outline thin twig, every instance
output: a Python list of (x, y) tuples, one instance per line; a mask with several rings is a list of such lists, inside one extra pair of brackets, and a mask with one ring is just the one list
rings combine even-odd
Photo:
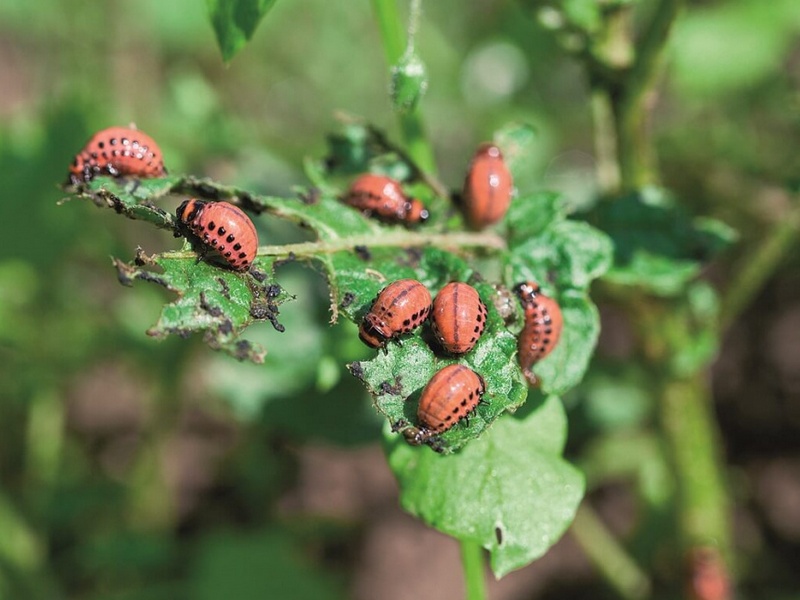
[(720, 306), (720, 331), (725, 332), (749, 305), (774, 273), (779, 264), (795, 246), (800, 228), (800, 203), (798, 203), (775, 225), (773, 230), (763, 238), (757, 248), (752, 252), (748, 252), (743, 265), (735, 270), (735, 276), (722, 296)]

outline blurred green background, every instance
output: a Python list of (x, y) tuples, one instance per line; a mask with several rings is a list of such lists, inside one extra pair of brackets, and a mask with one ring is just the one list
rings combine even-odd
[[(143, 284), (128, 289), (118, 285), (109, 255), (130, 259), (138, 244), (150, 252), (179, 247), (171, 236), (84, 203), (58, 204), (70, 160), (94, 131), (133, 122), (159, 142), (172, 173), (192, 173), (284, 197), (304, 182), (302, 158), (322, 155), (337, 112), (361, 116), (399, 138), (387, 91), (388, 76), (370, 2), (278, 1), (247, 47), (227, 66), (222, 63), (203, 2), (185, 0), (93, 3), (76, 0), (3, 0), (0, 6), (0, 472), (0, 598), (151, 599), (202, 598), (393, 598), (424, 597), (459, 598), (464, 594), (456, 542), (419, 525), (396, 508), (396, 491), (378, 445), (380, 424), (364, 391), (342, 366), (367, 354), (347, 322), (329, 328), (325, 282), (307, 269), (286, 266), (278, 273), (282, 286), (298, 298), (280, 308), (286, 335), (260, 324), (248, 333), (271, 350), (264, 365), (240, 364), (205, 347), (199, 339), (155, 341), (145, 335), (168, 296)], [(652, 126), (664, 182), (694, 214), (716, 216), (738, 230), (742, 240), (705, 274), (722, 288), (743, 258), (791, 209), (800, 170), (800, 4), (795, 0), (690, 1), (675, 30)], [(436, 0), (425, 4), (416, 48), (428, 67), (430, 86), (421, 106), (444, 183), (458, 188), (475, 145), (509, 120), (530, 121), (540, 133), (537, 162), (529, 177), (537, 187), (562, 191), (575, 208), (593, 203), (595, 163), (587, 84), (579, 64), (565, 53), (532, 2)], [(728, 460), (742, 598), (798, 598), (800, 545), (800, 254), (793, 252), (727, 338), (714, 373), (715, 400)], [(593, 503), (621, 537), (636, 536), (657, 583), (675, 575), (659, 563), (657, 530), (637, 523), (636, 497), (668, 487), (658, 449), (640, 444), (653, 418), (646, 374), (636, 369), (625, 314), (601, 306), (604, 330), (597, 360), (584, 386), (569, 397), (572, 457), (588, 473)], [(491, 598), (603, 597), (594, 573), (569, 536), (541, 561), (490, 586)], [(268, 224), (261, 237), (273, 243), (294, 240), (301, 234)], [(643, 462), (628, 469), (623, 457), (637, 447)], [(655, 589), (665, 598), (675, 591), (666, 584)]]

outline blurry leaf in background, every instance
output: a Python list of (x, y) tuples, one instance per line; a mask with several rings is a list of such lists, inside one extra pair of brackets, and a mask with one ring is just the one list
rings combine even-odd
[[(45, 269), (56, 264), (67, 248), (77, 243), (76, 232), (80, 230), (81, 215), (65, 211), (55, 203), (65, 195), (56, 186), (67, 179), (69, 165), (85, 139), (85, 116), (78, 105), (68, 102), (50, 108), (40, 119), (29, 127), (0, 125), (0, 187), (3, 191), (3, 200), (0, 204), (0, 222), (15, 224), (4, 229), (0, 257), (13, 256)], [(69, 140), (78, 140), (71, 149), (65, 142)], [(37, 243), (44, 239), (48, 243)]]
[(259, 23), (275, 2), (275, 0), (206, 0), (207, 6), (224, 62), (229, 62), (244, 46), (252, 37)]
[[(679, 334), (687, 337), (678, 339), (671, 346), (677, 349), (670, 355), (670, 367), (675, 376), (686, 377), (691, 375), (709, 364), (717, 354), (720, 342), (719, 337), (719, 330), (717, 322), (719, 307), (719, 299), (716, 290), (708, 283), (704, 281), (698, 281), (693, 283), (688, 287), (686, 296), (682, 300), (682, 310), (687, 313), (686, 322), (690, 324), (690, 330), (684, 334)], [(665, 335), (678, 332), (666, 331)]]
[(674, 71), (677, 82), (684, 90), (699, 96), (724, 96), (741, 89), (753, 86), (761, 79), (773, 76), (800, 32), (800, 4), (794, 0), (774, 0), (767, 3), (756, 0), (735, 0), (696, 7), (677, 21), (671, 51), (674, 58)]
[(712, 257), (736, 239), (736, 233), (724, 224), (707, 218), (695, 219), (665, 190), (658, 188), (649, 188), (613, 201), (599, 204), (588, 219), (611, 237), (614, 243), (614, 264), (604, 278), (618, 284), (642, 287), (657, 295), (668, 297), (678, 295)]
[(401, 506), (436, 529), (460, 539), (475, 541), (490, 551), (492, 571), (500, 577), (535, 560), (557, 541), (572, 521), (584, 490), (583, 475), (561, 457), (566, 437), (566, 417), (559, 398), (550, 395), (534, 408), (530, 400), (522, 410), (519, 418), (502, 418), (484, 435), (455, 454), (444, 456), (410, 447), (394, 434), (387, 434), (389, 464), (401, 484)]
[(190, 568), (192, 598), (196, 600), (218, 600), (225, 598), (241, 600), (287, 599), (298, 600), (331, 600), (345, 598), (343, 583), (313, 564), (302, 547), (298, 545), (296, 537), (278, 530), (262, 530), (248, 533), (218, 533), (207, 535), (200, 543), (197, 556)]

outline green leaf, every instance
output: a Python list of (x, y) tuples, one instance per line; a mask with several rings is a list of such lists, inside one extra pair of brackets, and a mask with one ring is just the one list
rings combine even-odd
[(794, 0), (777, 0), (767, 3), (752, 1), (734, 2), (699, 6), (677, 21), (671, 51), (676, 81), (683, 90), (700, 98), (711, 99), (726, 97), (741, 90), (752, 89), (758, 82), (774, 75), (776, 66), (789, 56), (800, 27), (800, 5)]
[[(284, 330), (278, 319), (278, 305), (288, 299), (288, 294), (268, 278), (261, 282), (251, 273), (241, 274), (203, 262), (198, 263), (185, 257), (172, 257), (165, 255), (150, 257), (140, 253), (133, 264), (114, 259), (121, 284), (131, 285), (134, 280), (144, 280), (160, 285), (179, 296), (177, 300), (165, 306), (156, 325), (147, 331), (148, 335), (159, 339), (171, 334), (186, 337), (195, 332), (205, 332), (204, 341), (214, 349), (224, 350), (238, 359), (263, 362), (265, 351), (260, 345), (239, 338), (245, 328), (256, 320), (270, 321), (279, 332)], [(254, 264), (271, 272), (273, 261), (259, 257)]]
[(693, 220), (664, 189), (650, 188), (599, 205), (591, 217), (592, 222), (611, 236), (614, 242), (614, 265), (606, 275), (606, 279), (619, 284), (639, 287), (660, 296), (674, 296), (681, 293), (692, 279), (697, 276), (706, 262), (735, 239), (735, 233), (722, 223), (706, 218)]
[(520, 180), (524, 172), (530, 169), (531, 157), (535, 152), (539, 135), (535, 127), (526, 123), (510, 123), (495, 133), (494, 140), (502, 150), (504, 158), (510, 169), (515, 181)]
[(273, 5), (276, 0), (206, 0), (207, 7), (209, 14), (224, 61), (229, 62), (252, 37), (260, 21)]
[(556, 221), (565, 218), (566, 212), (563, 200), (556, 192), (539, 192), (516, 198), (512, 202), (505, 219), (508, 225), (508, 240), (510, 245), (515, 246), (543, 233), (545, 229)]
[[(399, 422), (416, 423), (416, 402), (423, 387), (438, 370), (455, 362), (465, 364), (484, 377), (487, 389), (485, 398), (488, 404), (479, 406), (469, 420), (469, 424), (462, 422), (441, 436), (442, 452), (453, 452), (481, 434), (505, 410), (514, 410), (524, 402), (527, 390), (515, 357), (517, 340), (506, 328), (491, 299), (497, 293), (494, 287), (484, 282), (470, 280), (487, 306), (489, 313), (484, 333), (472, 351), (458, 360), (435, 354), (432, 348), (432, 335), (427, 324), (418, 334), (404, 338), (400, 344), (389, 343), (386, 353), (376, 352), (375, 359), (350, 363), (350, 371), (364, 382), (374, 399), (376, 408), (395, 426)], [(447, 283), (454, 280), (467, 281), (473, 273), (472, 269), (462, 260), (449, 253), (428, 247), (413, 257), (413, 263), (399, 264), (388, 256), (376, 255), (370, 262), (370, 271), (366, 273), (362, 265), (354, 265), (346, 254), (337, 256), (335, 266), (336, 280), (332, 287), (349, 291), (349, 302), (342, 310), (356, 322), (360, 322), (380, 290), (389, 281), (409, 277), (418, 278), (434, 294)]]
[(438, 530), (460, 539), (474, 540), (491, 552), (491, 567), (497, 578), (524, 566), (542, 555), (563, 533), (571, 522), (584, 491), (583, 476), (561, 457), (566, 435), (566, 419), (559, 399), (551, 395), (521, 419), (507, 417), (499, 420), (491, 430), (458, 453), (444, 456), (410, 447), (395, 435), (387, 434), (389, 463), (401, 486), (401, 503), (404, 508)]
[(550, 193), (540, 193), (513, 201), (509, 216), (509, 243), (511, 251), (506, 258), (507, 283), (510, 287), (522, 281), (536, 281), (542, 288), (543, 293), (553, 298), (559, 303), (564, 319), (564, 327), (561, 339), (553, 351), (532, 368), (546, 393), (562, 394), (580, 382), (594, 352), (600, 328), (598, 311), (587, 295), (591, 281), (602, 275), (611, 266), (612, 246), (607, 236), (584, 222), (565, 220), (563, 203), (557, 195)]
[(669, 366), (672, 373), (679, 377), (688, 377), (708, 366), (717, 354), (719, 347), (719, 332), (718, 323), (719, 299), (713, 287), (704, 281), (692, 282), (685, 295), (679, 299), (680, 305), (678, 309), (685, 315), (685, 332), (676, 327), (663, 333), (673, 350), (670, 354)]
[(587, 32), (594, 32), (600, 27), (601, 19), (600, 4), (595, 0), (564, 0), (563, 5), (564, 12), (570, 22), (575, 26)]
[(400, 113), (408, 113), (414, 111), (428, 88), (428, 80), (425, 65), (417, 54), (412, 50), (404, 53), (397, 64), (391, 68), (391, 85), (390, 94), (394, 109)]

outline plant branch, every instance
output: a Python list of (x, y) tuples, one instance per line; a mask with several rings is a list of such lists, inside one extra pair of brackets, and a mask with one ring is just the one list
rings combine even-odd
[(659, 71), (659, 65), (671, 31), (685, 0), (661, 0), (658, 4), (647, 29), (642, 35), (640, 43), (636, 49), (634, 61), (626, 77), (625, 86), (624, 102), (628, 105), (640, 104), (642, 95), (651, 88)]
[(772, 275), (783, 258), (787, 256), (797, 242), (797, 235), (800, 230), (800, 203), (797, 203), (774, 227), (772, 231), (763, 238), (757, 248), (752, 252), (748, 252), (744, 263), (735, 270), (735, 275), (721, 299), (720, 306), (720, 331), (725, 332), (752, 302), (754, 298), (763, 288), (766, 282)]
[(485, 600), (486, 596), (484, 581), (482, 549), (478, 543), (470, 540), (460, 540), (462, 562), (465, 576), (466, 593), (465, 598), (468, 600)]
[(585, 501), (578, 509), (570, 531), (605, 580), (617, 593), (619, 597), (625, 600), (642, 600), (650, 596), (651, 588), (651, 581), (605, 526), (590, 506)]
[[(400, 232), (375, 235), (352, 236), (331, 241), (308, 242), (292, 244), (259, 246), (257, 256), (289, 257), (290, 256), (312, 258), (321, 254), (329, 254), (352, 249), (357, 246), (364, 246), (369, 248), (433, 246), (443, 248), (484, 248), (498, 251), (506, 249), (506, 243), (498, 234), (484, 232), (480, 233), (457, 232), (453, 233), (427, 233)], [(196, 253), (189, 251), (173, 251), (160, 254), (162, 258), (196, 258)]]
[[(372, 0), (373, 10), (377, 19), (383, 47), (388, 66), (391, 70), (400, 60), (406, 48), (406, 43), (398, 7), (398, 0)], [(400, 127), (405, 145), (414, 162), (427, 173), (436, 174), (436, 168), (434, 154), (426, 136), (422, 118), (418, 108), (398, 115)], [(419, 5), (412, 7), (411, 26), (416, 31), (419, 14)]]
[(697, 546), (713, 546), (719, 549), (723, 557), (731, 557), (730, 527), (728, 505), (721, 467), (720, 438), (711, 404), (711, 394), (705, 372), (701, 371), (689, 379), (669, 379), (661, 386), (659, 407), (661, 412), (661, 422), (678, 485), (679, 526), (682, 546), (686, 551)]
[(638, 189), (652, 182), (655, 176), (653, 152), (645, 122), (647, 111), (645, 100), (646, 94), (653, 89), (654, 82), (659, 72), (659, 67), (672, 27), (685, 0), (660, 0), (654, 14), (635, 51), (633, 62), (620, 85), (609, 82), (616, 120), (619, 160), (621, 179), (623, 189)]

